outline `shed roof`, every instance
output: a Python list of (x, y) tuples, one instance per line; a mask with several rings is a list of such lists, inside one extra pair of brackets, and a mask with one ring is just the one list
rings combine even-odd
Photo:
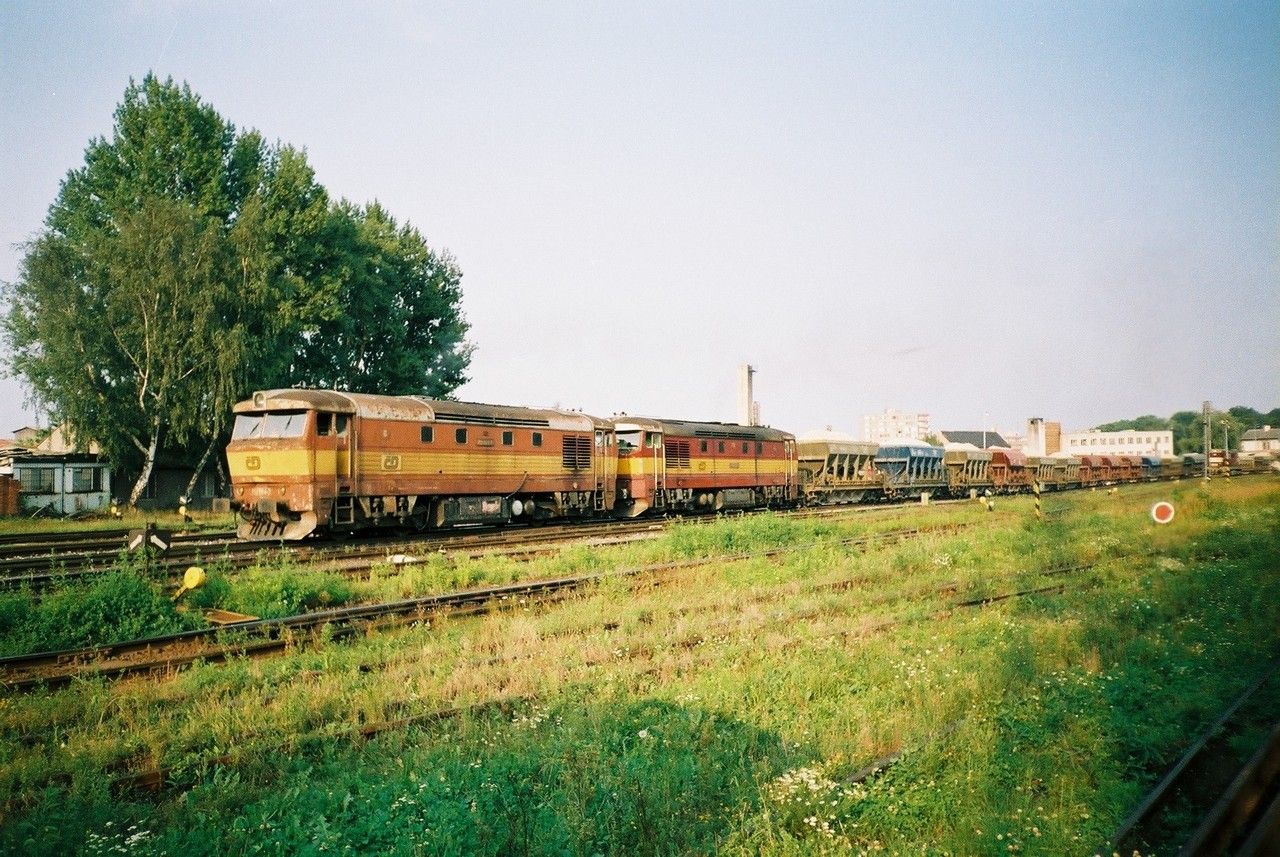
[(1269, 427), (1249, 429), (1243, 433), (1242, 440), (1280, 440), (1280, 429)]
[(1009, 447), (1008, 442), (995, 431), (942, 431), (941, 434), (944, 441), (956, 443), (966, 443), (971, 444), (978, 448)]

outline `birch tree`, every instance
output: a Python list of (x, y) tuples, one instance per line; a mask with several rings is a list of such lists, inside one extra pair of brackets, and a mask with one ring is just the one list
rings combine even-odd
[(188, 493), (214, 451), (224, 444), (232, 405), (255, 389), (283, 386), (330, 386), (370, 392), (424, 392), (444, 396), (464, 380), (470, 353), (460, 303), (460, 271), (448, 254), (431, 250), (417, 230), (397, 222), (377, 204), (365, 207), (329, 199), (302, 151), (286, 144), (267, 145), (256, 131), (239, 131), (186, 86), (148, 76), (129, 85), (116, 111), (112, 135), (89, 141), (83, 164), (67, 173), (39, 235), (26, 246), (18, 280), (3, 289), (8, 309), (0, 320), (10, 371), (26, 382), (34, 400), (79, 441), (96, 440), (116, 467), (139, 473), (129, 499), (135, 506), (162, 449), (198, 461)]

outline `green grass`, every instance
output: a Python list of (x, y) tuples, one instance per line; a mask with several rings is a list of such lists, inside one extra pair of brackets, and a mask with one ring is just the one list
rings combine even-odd
[[(85, 683), (58, 692), (0, 698), (0, 850), (30, 853), (193, 853), (599, 854), (1092, 853), (1187, 743), (1280, 649), (1280, 583), (1273, 564), (1280, 547), (1280, 495), (1272, 479), (1211, 485), (1148, 486), (1048, 498), (1045, 506), (1066, 511), (1037, 526), (1028, 499), (1001, 499), (994, 514), (975, 506), (919, 512), (918, 521), (974, 520), (978, 527), (868, 551), (833, 543), (874, 525), (846, 520), (745, 519), (679, 529), (665, 539), (608, 550), (577, 549), (524, 567), (500, 560), (383, 571), (368, 587), (395, 591), (526, 574), (557, 574), (789, 545), (786, 553), (660, 574), (646, 586), (618, 579), (554, 607), (520, 606), (479, 618), (440, 620), (339, 643), (319, 639), (280, 658), (192, 668), (169, 682)], [(1072, 585), (1065, 593), (1011, 600), (983, 609), (946, 609), (952, 599), (1046, 585), (1041, 569), (1085, 563), (1094, 566), (1052, 579)], [(170, 767), (176, 780), (158, 796), (113, 791), (110, 778), (157, 763)], [(462, 715), (358, 738), (361, 725), (458, 708)], [(316, 587), (257, 580), (263, 604), (318, 597)], [(1168, 496), (1179, 506), (1174, 524), (1158, 528), (1145, 515), (1154, 499)], [(848, 778), (875, 760), (900, 751), (902, 760), (858, 784)]]
[(234, 530), (238, 522), (235, 513), (219, 513), (196, 511), (189, 512), (190, 522), (186, 521), (175, 511), (161, 510), (147, 511), (123, 509), (119, 518), (115, 518), (105, 511), (97, 514), (85, 515), (73, 518), (33, 517), (22, 515), (0, 517), (0, 535), (10, 535), (56, 533), (143, 528), (149, 523), (155, 523), (159, 529), (175, 531), (219, 531)]

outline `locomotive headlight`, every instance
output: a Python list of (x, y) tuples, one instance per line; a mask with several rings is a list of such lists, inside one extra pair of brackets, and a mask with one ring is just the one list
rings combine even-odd
[(512, 515), (518, 517), (524, 512), (524, 504), (518, 499), (511, 502), (511, 511)]

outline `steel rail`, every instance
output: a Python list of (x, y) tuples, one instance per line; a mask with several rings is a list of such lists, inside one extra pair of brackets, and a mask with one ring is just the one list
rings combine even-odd
[[(816, 545), (863, 545), (881, 541), (956, 530), (964, 527), (953, 524), (869, 534), (843, 539), (648, 565), (609, 573), (597, 572), (561, 578), (533, 580), (402, 600), (323, 610), (274, 619), (258, 619), (221, 627), (200, 629), (81, 649), (44, 652), (0, 658), (0, 684), (14, 690), (60, 686), (80, 677), (117, 678), (141, 672), (161, 672), (199, 660), (221, 661), (233, 655), (273, 651), (287, 646), (289, 634), (324, 626), (344, 627), (378, 619), (423, 618), (436, 611), (454, 612), (486, 603), (498, 603), (522, 596), (543, 598), (565, 590), (577, 589), (610, 576), (632, 576), (778, 555)], [(191, 650), (158, 657), (151, 653), (185, 646)]]
[(1232, 701), (1217, 719), (1204, 730), (1119, 826), (1108, 840), (1107, 848), (1122, 851), (1139, 829), (1153, 818), (1156, 811), (1166, 803), (1176, 789), (1181, 786), (1188, 772), (1220, 731), (1254, 695), (1280, 668), (1280, 657), (1271, 661), (1242, 693)]

